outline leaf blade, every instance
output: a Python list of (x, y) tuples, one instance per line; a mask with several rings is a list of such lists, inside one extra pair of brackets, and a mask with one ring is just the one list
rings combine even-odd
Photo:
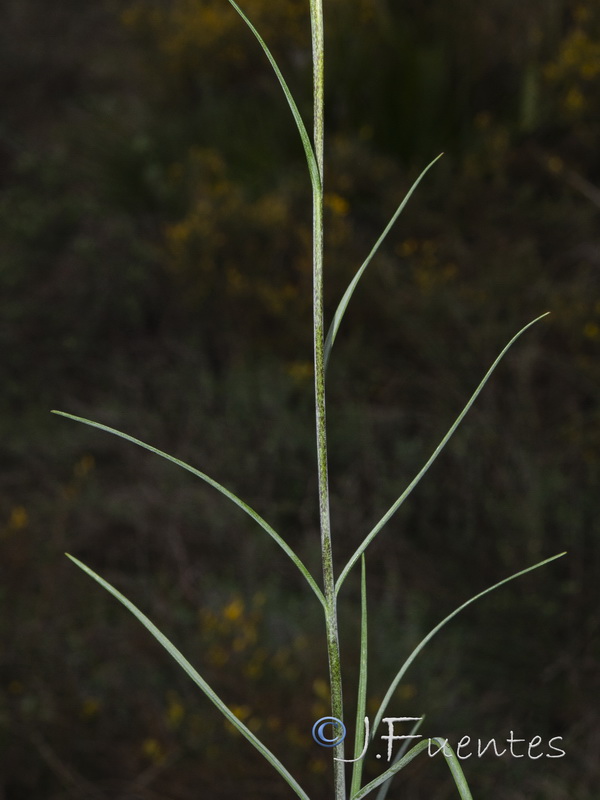
[(279, 773), (302, 800), (311, 800), (308, 796), (280, 761), (233, 713), (178, 649), (143, 612), (111, 584), (78, 559), (67, 553), (67, 557), (84, 572), (101, 586), (127, 608), (161, 645), (219, 710), (228, 721), (236, 727), (239, 731)]
[(473, 596), (459, 606), (434, 627), (421, 641), (406, 660), (394, 678), (383, 699), (375, 718), (373, 729), (377, 729), (389, 702), (395, 690), (413, 661), (433, 637), (452, 619), (464, 609), (479, 599), (505, 584), (521, 576), (552, 562), (565, 555), (564, 551), (513, 574), (505, 578)]
[(440, 154), (422, 171), (398, 207), (387, 225), (347, 288), (336, 310), (327, 334), (324, 347), (324, 361), (326, 370), (334, 342), (343, 317), (352, 296), (360, 279), (386, 237), (417, 187), (430, 168), (444, 155)]
[(199, 478), (217, 490), (244, 511), (268, 533), (293, 562), (302, 574), (323, 606), (325, 601), (322, 593), (309, 571), (293, 550), (285, 541), (255, 510), (243, 501), (232, 492), (212, 478), (183, 461), (136, 438), (119, 430), (98, 422), (57, 410), (53, 410), (52, 413), (106, 432), (128, 441), (161, 457)]
[(408, 753), (377, 777), (363, 787), (351, 800), (362, 800), (375, 789), (387, 781), (414, 759), (414, 758), (429, 745), (426, 739), (413, 747)]
[[(390, 787), (393, 776), (390, 776), (380, 787), (377, 795), (376, 800), (385, 800)], [(409, 739), (407, 738), (399, 749), (394, 759), (393, 765), (395, 764), (403, 757), (409, 746)], [(410, 731), (409, 736), (414, 736), (425, 720), (425, 716), (422, 716), (413, 726)]]
[[(368, 644), (367, 635), (368, 629), (366, 583), (366, 567), (364, 553), (361, 559), (361, 625), (360, 648), (359, 678), (356, 717), (354, 755), (355, 760), (359, 757), (364, 747), (365, 729), (364, 722), (366, 705), (367, 685), (367, 666)], [(353, 764), (350, 792), (351, 799), (359, 791), (362, 776), (363, 758)]]
[(227, 0), (247, 25), (259, 43), (279, 81), (297, 126), (305, 153), (312, 185), (315, 189), (320, 191), (322, 183), (321, 177), (312, 143), (294, 98), (272, 53), (256, 28), (234, 0)]
[(439, 737), (424, 740), (413, 747), (405, 756), (395, 763), (387, 770), (368, 784), (352, 799), (361, 800), (376, 788), (389, 780), (409, 763), (420, 753), (430, 746), (432, 740), (444, 745), (443, 754), (449, 768), (462, 800), (473, 800), (470, 790), (460, 764), (453, 750), (447, 742)]
[[(444, 756), (451, 772), (453, 778), (462, 800), (473, 800), (472, 795), (460, 763), (453, 749), (446, 743), (444, 746)], [(433, 740), (439, 743), (444, 743), (441, 739), (437, 737)], [(445, 750), (446, 746), (450, 752), (447, 754)]]
[(437, 458), (472, 406), (494, 371), (504, 356), (521, 335), (532, 326), (547, 316), (551, 312), (546, 312), (533, 320), (526, 325), (516, 334), (512, 338), (496, 358), (462, 410), (425, 464), (396, 501), (388, 510), (369, 533), (351, 557), (342, 571), (336, 582), (336, 594), (338, 593), (345, 579), (356, 562), (365, 549), (408, 497), (421, 480)]

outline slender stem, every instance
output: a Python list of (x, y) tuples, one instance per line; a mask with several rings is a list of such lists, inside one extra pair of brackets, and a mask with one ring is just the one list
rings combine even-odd
[(312, 36), (313, 68), (314, 127), (314, 148), (322, 182), (323, 180), (323, 153), (324, 131), (324, 45), (322, 0), (310, 0), (310, 9)]
[[(314, 119), (314, 147), (320, 178), (320, 183), (313, 182), (313, 316), (315, 380), (316, 434), (321, 542), (325, 605), (325, 618), (331, 693), (332, 716), (343, 719), (342, 687), (336, 600), (331, 537), (327, 456), (325, 382), (323, 291), (323, 190), (324, 94), (324, 45), (322, 0), (310, 0), (313, 60)], [(343, 762), (334, 760), (334, 800), (345, 800), (345, 775)], [(344, 759), (344, 742), (333, 748), (333, 756), (337, 759)]]

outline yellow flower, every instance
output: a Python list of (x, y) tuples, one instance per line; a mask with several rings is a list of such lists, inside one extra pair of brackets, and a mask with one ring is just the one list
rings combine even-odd
[(597, 340), (600, 336), (600, 327), (597, 323), (589, 321), (585, 324), (584, 329), (584, 335), (588, 338), (593, 340)]
[(296, 361), (291, 363), (287, 367), (287, 372), (293, 379), (299, 383), (301, 383), (313, 377), (313, 366), (312, 362), (306, 361)]
[(225, 606), (222, 613), (225, 618), (232, 622), (239, 620), (242, 616), (244, 611), (244, 604), (240, 597), (235, 597), (229, 604)]
[(166, 755), (164, 749), (158, 740), (154, 738), (146, 738), (142, 744), (142, 752), (145, 757), (157, 764), (158, 764), (164, 761)]
[(585, 102), (583, 94), (578, 87), (572, 87), (568, 92), (565, 98), (564, 103), (567, 110), (573, 112), (581, 110)]
[(345, 216), (348, 214), (350, 206), (346, 199), (335, 193), (326, 193), (324, 196), (324, 205), (328, 208), (332, 210), (335, 215), (340, 216)]
[(326, 681), (320, 678), (316, 678), (313, 683), (313, 690), (316, 696), (321, 699), (329, 703), (330, 697), (330, 690), (328, 685)]
[(91, 719), (95, 718), (98, 714), (101, 708), (100, 702), (95, 698), (88, 697), (90, 698), (86, 698), (82, 705), (81, 712), (81, 716), (86, 719)]
[(179, 696), (174, 692), (168, 692), (168, 701), (167, 712), (166, 714), (168, 723), (171, 728), (177, 728), (180, 724), (185, 714), (185, 710), (183, 705), (180, 700)]
[(8, 525), (10, 530), (22, 530), (28, 525), (28, 514), (26, 510), (23, 506), (15, 506), (11, 511)]
[(73, 472), (75, 477), (81, 479), (86, 477), (94, 468), (95, 464), (95, 460), (93, 456), (89, 454), (86, 454), (79, 459), (75, 465)]

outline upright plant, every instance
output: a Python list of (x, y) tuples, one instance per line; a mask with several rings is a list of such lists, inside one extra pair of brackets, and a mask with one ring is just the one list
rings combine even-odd
[[(312, 188), (313, 210), (313, 326), (318, 494), (321, 540), (322, 588), (299, 558), (277, 531), (252, 508), (230, 491), (206, 474), (177, 458), (131, 436), (101, 423), (58, 411), (53, 412), (123, 438), (172, 462), (209, 484), (248, 514), (281, 548), (301, 572), (323, 609), (329, 667), (332, 727), (342, 729), (344, 711), (338, 629), (337, 598), (344, 581), (357, 562), (361, 560), (361, 631), (360, 668), (353, 758), (344, 760), (344, 736), (335, 736), (333, 748), (334, 800), (360, 800), (379, 787), (378, 800), (383, 800), (393, 776), (429, 745), (429, 740), (425, 739), (409, 750), (405, 743), (396, 756), (394, 763), (377, 778), (366, 785), (362, 785), (362, 758), (368, 745), (369, 727), (365, 712), (367, 688), (367, 621), (365, 549), (407, 498), (440, 453), (472, 405), (501, 359), (516, 340), (545, 314), (530, 322), (510, 340), (493, 363), (459, 415), (425, 464), (394, 503), (361, 542), (336, 579), (334, 569), (329, 505), (328, 456), (326, 422), (326, 368), (342, 318), (359, 280), (421, 180), (437, 159), (433, 160), (416, 180), (349, 285), (338, 306), (328, 331), (325, 336), (323, 305), (324, 65), (323, 0), (309, 0), (312, 37), (314, 128), (312, 142), (295, 101), (275, 60), (259, 33), (234, 0), (228, 0), (258, 40), (280, 83), (296, 123), (306, 156)], [(233, 713), (171, 641), (155, 626), (147, 616), (113, 586), (73, 556), (67, 555), (71, 560), (123, 604), (150, 632), (222, 713), (279, 773), (301, 800), (309, 800), (308, 795), (282, 763), (244, 723)], [(430, 631), (407, 658), (387, 690), (371, 729), (370, 739), (381, 721), (393, 693), (411, 663), (434, 635), (459, 612), (477, 599), (519, 576), (550, 562), (565, 554), (560, 553), (501, 580), (463, 603)], [(448, 744), (444, 743), (443, 752), (462, 800), (473, 800), (458, 760)], [(353, 764), (350, 794), (346, 790), (345, 765), (348, 761)]]

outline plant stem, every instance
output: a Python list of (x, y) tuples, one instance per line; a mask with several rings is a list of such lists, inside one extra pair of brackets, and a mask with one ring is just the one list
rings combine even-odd
[[(332, 716), (343, 719), (342, 687), (336, 600), (331, 537), (327, 456), (325, 385), (323, 290), (323, 190), (324, 172), (323, 165), (324, 117), (324, 46), (322, 0), (310, 0), (310, 11), (312, 35), (314, 108), (314, 146), (320, 181), (313, 181), (313, 317), (315, 384), (316, 432), (320, 525), (325, 604), (325, 618), (331, 694)], [(334, 800), (345, 800), (345, 775), (343, 762), (334, 760)], [(333, 756), (338, 759), (344, 759), (344, 742), (333, 748)]]
[(324, 44), (322, 0), (310, 0), (310, 10), (312, 37), (313, 71), (314, 124), (314, 148), (322, 182), (323, 180), (323, 152), (324, 130)]

